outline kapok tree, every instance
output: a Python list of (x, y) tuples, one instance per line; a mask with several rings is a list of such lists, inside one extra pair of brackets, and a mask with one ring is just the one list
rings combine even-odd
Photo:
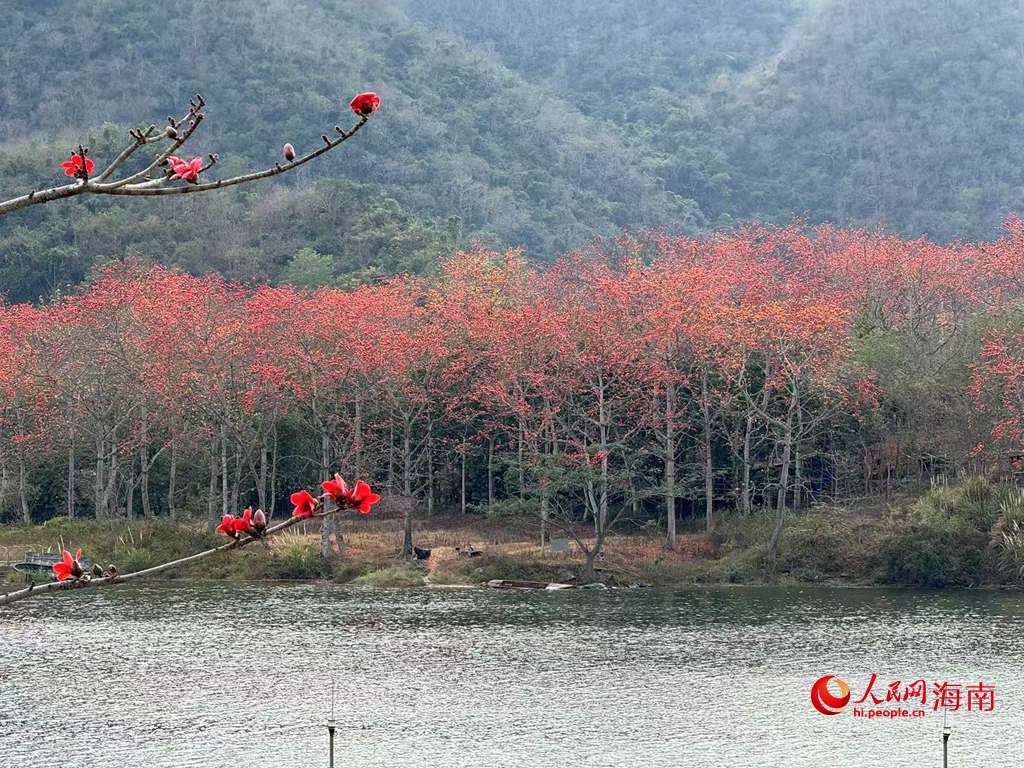
[[(353, 136), (379, 107), (381, 98), (374, 92), (364, 92), (353, 98), (349, 105), (359, 121), (347, 130), (336, 124), (331, 134), (323, 133), (317, 148), (299, 156), (291, 142), (282, 146), (282, 160), (267, 168), (222, 179), (204, 181), (220, 158), (215, 152), (196, 156), (188, 161), (178, 155), (194, 137), (205, 118), (206, 101), (200, 94), (190, 100), (181, 118), (169, 116), (165, 126), (159, 130), (155, 124), (129, 130), (129, 141), (120, 153), (99, 170), (91, 157), (89, 147), (80, 144), (72, 150), (69, 160), (62, 164), (63, 174), (74, 179), (71, 183), (35, 190), (0, 203), (0, 215), (35, 205), (85, 195), (155, 197), (206, 192), (270, 178), (292, 171), (333, 150)], [(131, 162), (148, 149), (157, 151), (141, 168)]]

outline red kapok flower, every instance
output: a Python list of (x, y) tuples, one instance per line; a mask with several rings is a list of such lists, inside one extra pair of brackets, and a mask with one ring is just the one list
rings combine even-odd
[(216, 532), (230, 535), (234, 535), (235, 531), (234, 528), (235, 518), (231, 515), (224, 515), (219, 526), (216, 528)]
[(350, 504), (362, 514), (367, 514), (371, 511), (371, 507), (379, 501), (381, 497), (372, 491), (366, 482), (359, 480), (351, 494), (350, 500)]
[(322, 483), (322, 488), (333, 500), (339, 506), (348, 506), (351, 499), (351, 491), (341, 476), (336, 473), (332, 479)]
[[(82, 175), (83, 163), (83, 156), (77, 153), (73, 153), (69, 161), (62, 163), (62, 167), (65, 171), (65, 175), (69, 177)], [(88, 158), (84, 158), (84, 171), (85, 175), (91, 174), (94, 168), (94, 162)]]
[(56, 563), (52, 565), (52, 569), (58, 581), (68, 580), (74, 577), (81, 576), (82, 573), (79, 561), (81, 557), (81, 550), (77, 551), (74, 557), (66, 549), (62, 553), (62, 562)]
[(293, 517), (297, 517), (308, 518), (312, 517), (314, 510), (318, 503), (316, 498), (311, 495), (308, 491), (303, 490), (292, 494), (290, 498), (291, 502), (294, 506)]
[(241, 517), (233, 520), (233, 529), (236, 534), (246, 534), (250, 533), (252, 526), (252, 520), (253, 512), (252, 507), (248, 507), (244, 511)]
[(169, 156), (168, 162), (174, 172), (170, 179), (181, 179), (195, 183), (199, 172), (202, 168), (203, 158), (197, 156), (190, 161), (186, 162), (174, 156)]
[(378, 109), (381, 101), (379, 96), (374, 92), (365, 92), (357, 95), (350, 103), (350, 107), (353, 112), (362, 116), (366, 116), (372, 113)]

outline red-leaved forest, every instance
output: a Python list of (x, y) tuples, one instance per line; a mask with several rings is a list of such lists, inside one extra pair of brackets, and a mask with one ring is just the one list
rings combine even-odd
[(207, 515), (211, 521), (251, 503), (285, 516), (292, 480), (339, 466), (381, 488), (385, 506), (400, 499), (418, 515), (472, 509), (532, 512), (539, 522), (581, 521), (599, 528), (656, 520), (674, 537), (677, 524), (701, 529), (725, 509), (767, 508), (778, 514), (819, 501), (877, 495), (965, 471), (1012, 472), (1024, 428), (1024, 349), (1018, 314), (1024, 295), (1024, 222), (1011, 219), (1001, 240), (948, 245), (831, 227), (744, 228), (701, 239), (648, 235), (605, 241), (548, 265), (534, 265), (520, 253), (477, 250), (455, 254), (432, 277), (395, 279), (350, 290), (233, 285), (216, 276), (195, 277), (160, 267), (117, 265), (97, 272), (80, 293), (45, 304), (0, 306), (0, 401), (2, 508), (9, 517), (38, 521), (57, 515)]

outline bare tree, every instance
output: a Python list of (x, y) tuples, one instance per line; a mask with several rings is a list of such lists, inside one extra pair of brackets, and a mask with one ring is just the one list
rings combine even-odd
[[(297, 157), (290, 143), (283, 146), (283, 161), (265, 169), (214, 181), (200, 182), (199, 177), (208, 172), (218, 161), (217, 154), (209, 154), (205, 160), (193, 167), (174, 156), (193, 136), (205, 118), (206, 101), (200, 94), (191, 99), (183, 118), (168, 117), (166, 126), (160, 131), (155, 125), (129, 130), (130, 142), (100, 173), (92, 174), (96, 164), (89, 157), (89, 148), (80, 144), (72, 153), (71, 160), (64, 164), (67, 174), (75, 177), (69, 184), (33, 191), (0, 203), (0, 216), (30, 206), (87, 194), (143, 197), (154, 197), (205, 192), (269, 178), (291, 171), (332, 150), (353, 136), (366, 122), (379, 103), (379, 98), (374, 94), (361, 94), (354, 99), (351, 106), (359, 120), (349, 131), (334, 125), (333, 135), (321, 134), (322, 143), (317, 149)], [(139, 151), (154, 144), (163, 147), (145, 167), (133, 173), (124, 173), (124, 164)], [(184, 175), (178, 172), (179, 166), (185, 169)]]

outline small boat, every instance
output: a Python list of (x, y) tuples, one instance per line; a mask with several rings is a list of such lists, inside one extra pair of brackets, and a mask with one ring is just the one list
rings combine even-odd
[(564, 583), (521, 580), (494, 579), (487, 582), (487, 586), (494, 589), (517, 590), (546, 591), (554, 591), (574, 588), (574, 585)]

